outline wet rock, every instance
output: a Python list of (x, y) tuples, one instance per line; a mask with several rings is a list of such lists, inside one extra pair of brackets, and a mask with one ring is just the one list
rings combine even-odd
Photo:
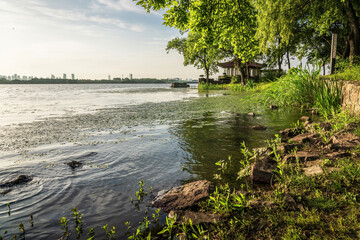
[(255, 113), (253, 112), (248, 113), (249, 116), (255, 117)]
[(303, 116), (299, 119), (300, 121), (301, 122), (311, 122), (311, 118), (307, 116)]
[(304, 143), (317, 142), (317, 138), (316, 140), (317, 134), (311, 133), (302, 133), (304, 134), (300, 134), (290, 139), (293, 142), (300, 143)]
[(160, 208), (165, 212), (173, 210), (183, 210), (188, 209), (196, 205), (196, 203), (209, 197), (211, 189), (212, 189), (212, 185), (209, 181), (205, 180), (201, 180), (194, 182), (190, 183), (177, 187), (175, 187), (167, 191), (163, 191), (159, 192), (155, 199), (152, 202), (153, 207)]
[(179, 210), (172, 210), (168, 215), (169, 218), (174, 218), (176, 213), (176, 222), (179, 223), (189, 223), (190, 218), (193, 224), (210, 223), (219, 223), (221, 219), (221, 215), (217, 214), (208, 213), (200, 212), (187, 211)]
[(251, 171), (250, 176), (252, 183), (269, 184), (272, 182), (274, 175), (274, 170), (276, 170), (276, 164), (275, 164), (271, 161), (270, 161), (268, 156), (263, 156), (258, 158), (257, 158), (254, 163), (251, 167)]
[(264, 126), (260, 125), (256, 125), (248, 127), (251, 129), (258, 130), (264, 130), (268, 129)]
[(82, 166), (83, 164), (83, 163), (76, 161), (72, 161), (67, 163), (66, 164), (73, 170)]
[(303, 168), (304, 172), (305, 175), (308, 176), (312, 176), (320, 174), (323, 174), (324, 172), (322, 168), (320, 167), (322, 166), (316, 165), (311, 167), (305, 168)]
[(17, 185), (26, 183), (31, 181), (32, 179), (32, 177), (30, 176), (24, 175), (20, 175), (14, 179), (4, 183), (5, 184), (0, 184), (0, 187), (4, 188), (5, 187), (11, 187)]
[(296, 162), (296, 158), (297, 159), (301, 162), (312, 161), (319, 159), (321, 156), (322, 155), (318, 152), (314, 151), (310, 152), (306, 151), (298, 151), (300, 152), (296, 152), (296, 154), (289, 154), (284, 157), (283, 162)]
[(274, 105), (270, 105), (269, 108), (273, 110), (278, 109), (278, 106)]
[(11, 189), (5, 189), (7, 190), (0, 191), (1, 196), (2, 195), (5, 195), (13, 190)]

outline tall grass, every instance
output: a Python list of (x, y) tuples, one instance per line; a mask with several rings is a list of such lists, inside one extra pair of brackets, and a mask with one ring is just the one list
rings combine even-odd
[(339, 110), (342, 99), (342, 84), (333, 79), (327, 80), (320, 78), (320, 69), (309, 70), (305, 69), (293, 69), (286, 75), (285, 75), (269, 86), (262, 94), (261, 98), (264, 103), (285, 106), (297, 106), (309, 108), (318, 108), (323, 115), (328, 115)]

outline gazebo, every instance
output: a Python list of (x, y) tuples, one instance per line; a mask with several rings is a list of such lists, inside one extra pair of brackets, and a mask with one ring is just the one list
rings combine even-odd
[[(243, 70), (244, 78), (249, 78), (258, 79), (260, 75), (260, 70), (263, 66), (261, 64), (254, 62), (247, 62), (243, 64)], [(238, 64), (236, 59), (231, 59), (233, 60), (226, 62), (217, 64), (221, 67), (224, 68), (224, 75), (232, 77), (233, 76), (240, 76), (240, 71), (237, 66), (237, 64)]]

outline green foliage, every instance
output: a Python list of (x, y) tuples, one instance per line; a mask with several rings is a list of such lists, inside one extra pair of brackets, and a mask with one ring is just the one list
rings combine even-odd
[(215, 46), (228, 52), (232, 55), (236, 55), (245, 62), (253, 59), (257, 52), (256, 41), (254, 37), (256, 24), (255, 10), (250, 1), (246, 0), (232, 1), (233, 0), (213, 1), (202, 0), (192, 1), (182, 1), (160, 0), (136, 0), (137, 4), (142, 6), (149, 11), (164, 9), (164, 24), (178, 29), (183, 32), (186, 31), (197, 36), (197, 41), (195, 46), (198, 50), (206, 48), (210, 46)]
[(301, 106), (309, 108), (313, 107), (318, 108), (323, 115), (328, 115), (339, 111), (342, 98), (342, 83), (330, 80), (327, 81), (319, 78), (319, 70), (292, 69), (289, 73), (270, 85), (271, 86), (262, 93), (262, 101), (267, 104), (274, 104), (283, 106), (287, 106), (291, 105), (296, 106)]
[(326, 77), (328, 78), (336, 80), (353, 81), (360, 81), (360, 65), (352, 65), (354, 66), (344, 68), (342, 71), (332, 75)]
[(223, 54), (222, 53), (217, 46), (213, 46), (212, 44), (208, 44), (204, 46), (198, 46), (198, 43), (200, 36), (199, 34), (193, 34), (189, 33), (187, 38), (176, 38), (168, 42), (166, 49), (168, 53), (171, 49), (179, 51), (177, 52), (184, 56), (184, 66), (193, 65), (199, 69), (203, 69), (207, 80), (209, 76), (217, 72), (218, 72), (217, 62), (223, 58)]

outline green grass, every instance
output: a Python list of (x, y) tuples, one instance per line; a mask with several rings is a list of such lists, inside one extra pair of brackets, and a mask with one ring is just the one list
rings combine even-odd
[(360, 65), (354, 65), (354, 66), (346, 68), (343, 71), (332, 75), (326, 76), (326, 78), (337, 80), (354, 81), (360, 81)]

